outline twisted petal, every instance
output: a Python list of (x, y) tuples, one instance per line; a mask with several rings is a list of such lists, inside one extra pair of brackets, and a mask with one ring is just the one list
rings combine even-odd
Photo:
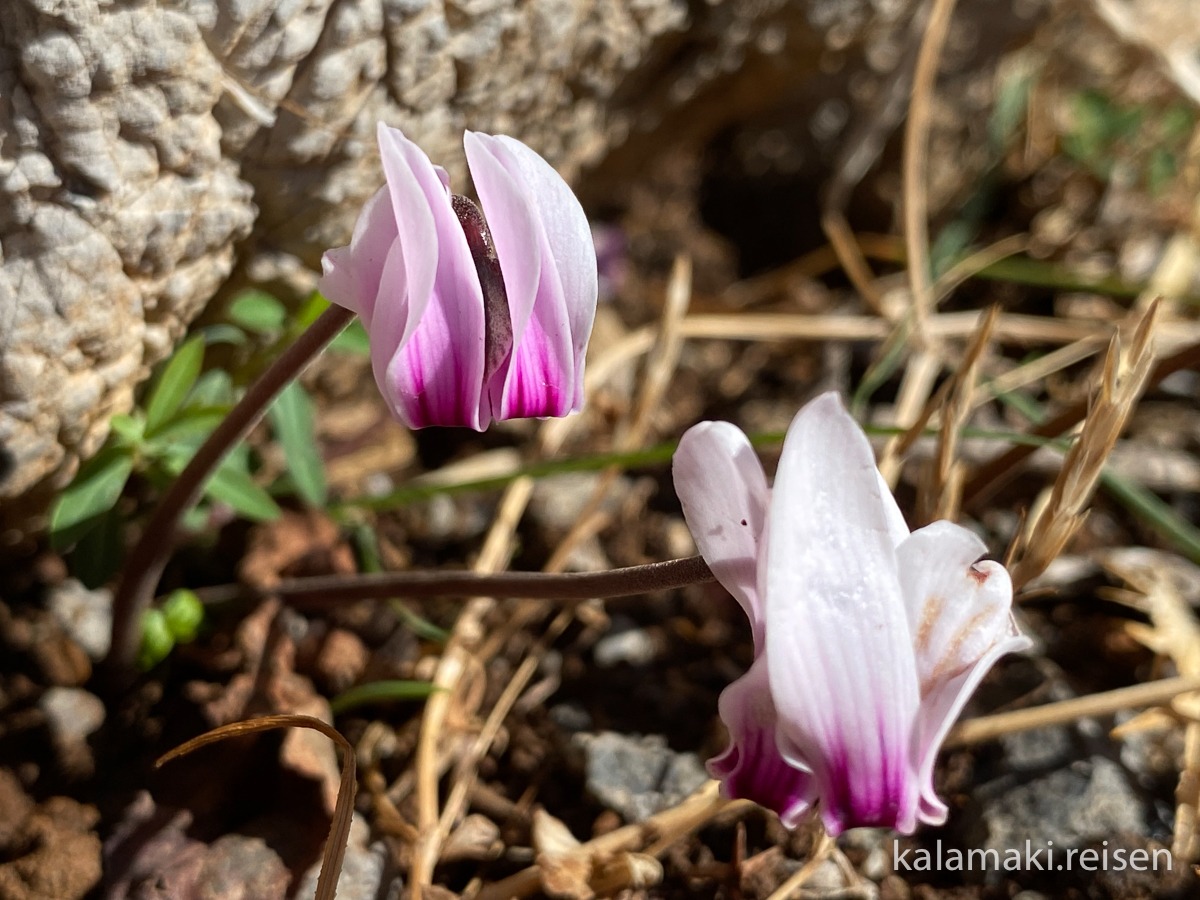
[(596, 309), (598, 282), (596, 258), (589, 225), (579, 202), (558, 173), (536, 153), (515, 139), (467, 132), (465, 143), (470, 166), (494, 240), (509, 297), (514, 343), (512, 361), (500, 395), (498, 417), (562, 415), (582, 408), (584, 356)]
[(759, 656), (748, 672), (724, 690), (719, 698), (719, 713), (730, 734), (730, 745), (721, 755), (710, 760), (707, 766), (710, 775), (721, 781), (723, 795), (733, 799), (748, 799), (779, 814), (785, 826), (795, 827), (814, 799), (814, 783), (811, 773), (785, 761), (775, 743), (777, 717), (769, 687), (766, 660)]
[[(490, 410), (483, 388), (485, 329), (482, 291), (466, 238), (452, 209), (444, 172), (434, 167), (422, 151), (398, 130), (379, 125), (379, 145), (398, 234), (380, 280), (372, 338), (377, 380), (384, 369), (380, 387), (398, 417), (414, 428), (434, 425), (465, 426), (480, 430), (489, 422)], [(387, 275), (403, 270), (408, 301), (398, 348), (384, 364), (387, 343), (378, 340), (384, 308), (397, 307)], [(387, 323), (389, 335), (400, 323), (398, 314)]]
[(915, 651), (922, 701), (915, 735), (921, 785), (921, 820), (938, 825), (946, 819), (946, 806), (933, 794), (932, 777), (937, 752), (945, 735), (982, 678), (1000, 656), (1026, 648), (1030, 642), (1017, 631), (1011, 617), (1012, 583), (1004, 567), (992, 561), (976, 562), (987, 548), (971, 531), (941, 520), (914, 532), (898, 549), (899, 570)]
[[(381, 189), (367, 201), (358, 219), (349, 246), (328, 250), (322, 257), (323, 275), (319, 283), (319, 290), (330, 301), (355, 313), (361, 318), (365, 327), (370, 330), (376, 301), (386, 260), (398, 233), (387, 187)], [(407, 294), (402, 291), (392, 291), (391, 298), (407, 309)]]
[(778, 744), (784, 757), (813, 770), (826, 827), (833, 834), (854, 825), (884, 825), (909, 833), (916, 825), (919, 792), (911, 741), (919, 701), (916, 668), (910, 642), (889, 519), (870, 444), (833, 393), (818, 397), (798, 413), (786, 438), (774, 486), (768, 524), (766, 570), (766, 654), (771, 692), (779, 715)]
[(740, 429), (728, 422), (702, 422), (689, 429), (682, 438), (673, 458), (672, 471), (675, 488), (681, 503), (685, 520), (701, 554), (722, 586), (739, 602), (751, 623), (754, 635), (755, 657), (760, 655), (763, 645), (764, 614), (757, 584), (757, 565), (770, 494), (764, 471), (749, 441)]

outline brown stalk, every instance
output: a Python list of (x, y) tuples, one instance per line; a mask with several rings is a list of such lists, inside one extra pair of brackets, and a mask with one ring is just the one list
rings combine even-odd
[(525, 572), (500, 572), (494, 573), (434, 571), (416, 571), (317, 576), (286, 579), (262, 588), (236, 584), (197, 589), (196, 595), (205, 603), (276, 596), (294, 605), (325, 607), (364, 599), (473, 597), (485, 595), (495, 598), (533, 598), (545, 600), (582, 600), (607, 597), (631, 596), (711, 581), (714, 577), (702, 558), (696, 556), (598, 572), (575, 573)]

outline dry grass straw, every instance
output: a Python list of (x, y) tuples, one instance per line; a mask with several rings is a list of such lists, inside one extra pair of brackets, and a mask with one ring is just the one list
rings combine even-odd
[[(708, 823), (719, 815), (738, 815), (756, 807), (752, 802), (743, 800), (731, 801), (720, 796), (717, 782), (709, 781), (695, 793), (678, 805), (658, 813), (641, 823), (624, 826), (581, 844), (569, 853), (592, 871), (599, 870), (606, 861), (621, 853), (635, 851), (648, 847), (663, 849)], [(543, 890), (541, 865), (535, 864), (500, 881), (482, 887), (471, 900), (508, 900), (530, 896)]]
[(822, 829), (815, 846), (808, 859), (795, 873), (788, 878), (774, 891), (769, 895), (768, 900), (788, 900), (796, 895), (837, 848), (836, 842)]
[(1083, 523), (1088, 505), (1112, 448), (1125, 427), (1147, 383), (1154, 363), (1153, 334), (1158, 304), (1153, 304), (1141, 313), (1133, 313), (1132, 336), (1125, 343), (1119, 334), (1113, 337), (1100, 377), (1100, 382), (1078, 436), (1067, 453), (1060, 473), (1048, 495), (1043, 496), (1010, 547), (1007, 559), (1016, 591), (1035, 578), (1062, 552)]
[(935, 454), (923, 474), (918, 494), (917, 519), (921, 522), (957, 518), (961, 502), (964, 468), (957, 458), (961, 430), (965, 426), (973, 408), (979, 370), (999, 312), (998, 307), (992, 307), (969, 344), (962, 362), (931, 403), (931, 408), (936, 404), (939, 432)]
[(844, 272), (869, 309), (879, 316), (881, 321), (887, 321), (887, 312), (883, 297), (876, 285), (873, 272), (843, 213), (839, 210), (829, 210), (824, 213), (821, 220), (822, 228), (828, 239)]
[[(976, 468), (964, 488), (964, 506), (980, 509), (1017, 474), (1021, 463), (1034, 453), (1038, 445), (1031, 442), (1017, 444)], [(1182, 347), (1155, 364), (1147, 385), (1152, 388), (1174, 373), (1200, 367), (1200, 343), (1195, 343), (1194, 333)], [(1038, 425), (1029, 432), (1031, 437), (1054, 439), (1064, 434), (1085, 418), (1088, 412), (1088, 403), (1083, 402), (1072, 405), (1043, 424)], [(1161, 350), (1166, 346), (1176, 347), (1176, 339), (1184, 336), (1177, 325), (1186, 324), (1194, 332), (1195, 326), (1188, 323), (1162, 321), (1155, 324), (1156, 350)]]
[(937, 71), (957, 0), (932, 0), (931, 10), (921, 43), (913, 78), (912, 96), (905, 130), (902, 169), (904, 200), (904, 233), (908, 262), (908, 272), (918, 340), (924, 341), (924, 327), (933, 312), (934, 301), (929, 260), (928, 205), (925, 177), (928, 161), (928, 136), (932, 118), (932, 103)]
[(1051, 351), (992, 379), (978, 397), (976, 402), (977, 406), (1025, 386), (1038, 383), (1051, 376), (1094, 355), (1107, 345), (1108, 339), (1101, 335), (1092, 335)]
[[(1154, 652), (1172, 660), (1183, 677), (1200, 679), (1200, 625), (1193, 610), (1174, 587), (1166, 574), (1149, 566), (1122, 566), (1110, 558), (1104, 565), (1132, 586), (1135, 593), (1127, 601), (1149, 616), (1150, 624), (1130, 623), (1125, 627), (1130, 634)], [(1193, 862), (1200, 860), (1200, 696), (1192, 694), (1176, 699), (1172, 706), (1174, 713), (1185, 721), (1184, 747), (1180, 778), (1175, 792), (1176, 808), (1172, 853), (1176, 858)]]
[[(932, 0), (930, 15), (921, 42), (913, 78), (912, 94), (905, 131), (902, 168), (904, 237), (908, 263), (907, 274), (911, 294), (912, 328), (908, 338), (916, 351), (902, 375), (894, 420), (901, 426), (915, 423), (930, 397), (941, 366), (940, 354), (928, 331), (928, 325), (935, 311), (928, 233), (928, 198), (925, 179), (928, 160), (928, 139), (937, 71), (956, 0)], [(893, 438), (885, 446), (879, 460), (879, 469), (888, 485), (894, 489), (899, 478), (902, 462), (898, 440)]]
[(1200, 672), (1196, 673), (1144, 683), (1053, 703), (965, 720), (953, 727), (942, 746), (948, 748), (973, 745), (1011, 734), (1073, 722), (1082, 718), (1112, 715), (1123, 710), (1167, 704), (1200, 689)]

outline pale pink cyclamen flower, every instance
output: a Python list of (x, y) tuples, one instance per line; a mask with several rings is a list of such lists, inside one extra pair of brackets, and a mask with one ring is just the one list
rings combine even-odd
[(582, 408), (584, 356), (597, 304), (597, 264), (588, 221), (577, 199), (557, 172), (535, 152), (513, 138), (465, 132), (466, 157), (486, 220), (472, 201), (450, 193), (448, 175), (399, 131), (380, 123), (377, 139), (387, 184), (369, 200), (358, 219), (350, 245), (325, 253), (320, 290), (329, 300), (359, 315), (369, 335), (374, 378), (395, 416), (412, 428), (440, 425), (485, 429), (493, 419), (562, 416)]
[(948, 810), (933, 791), (932, 777), (938, 747), (974, 689), (999, 656), (1029, 646), (1011, 618), (1012, 582), (997, 562), (979, 560), (987, 548), (971, 531), (943, 520), (911, 533), (877, 469), (868, 439), (832, 392), (814, 399), (799, 412), (788, 430), (772, 491), (747, 437), (729, 422), (703, 422), (686, 432), (673, 459), (674, 482), (696, 544), (720, 583), (740, 602), (752, 624), (755, 656), (751, 669), (722, 693), (718, 710), (731, 735), (728, 750), (708, 763), (729, 797), (748, 798), (777, 812), (790, 828), (818, 801), (826, 829), (833, 835), (853, 826), (886, 826), (910, 834), (919, 823), (942, 824)]

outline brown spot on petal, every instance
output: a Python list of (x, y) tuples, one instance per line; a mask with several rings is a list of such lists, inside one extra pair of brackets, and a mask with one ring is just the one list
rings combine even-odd
[[(926, 696), (933, 686), (956, 676), (969, 667), (976, 660), (961, 660), (962, 648), (968, 637), (983, 625), (989, 617), (991, 610), (985, 609), (980, 611), (959, 628), (939, 655), (937, 664), (921, 685), (921, 696)], [(991, 647), (991, 643), (985, 651)]]
[(918, 656), (924, 656), (927, 651), (934, 627), (943, 614), (946, 602), (945, 598), (934, 595), (927, 599), (923, 609), (920, 623), (916, 634), (915, 649)]
[(981, 586), (986, 583), (990, 574), (973, 566), (968, 569), (968, 575), (976, 581), (977, 585)]

